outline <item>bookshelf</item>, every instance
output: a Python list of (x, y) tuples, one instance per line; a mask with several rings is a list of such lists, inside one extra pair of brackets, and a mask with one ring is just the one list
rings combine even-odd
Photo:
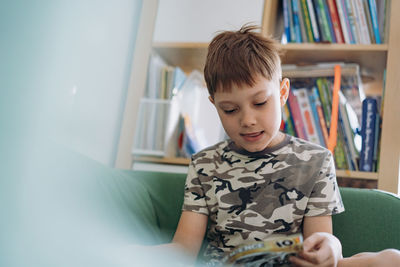
[[(282, 63), (289, 64), (307, 62), (312, 63), (326, 61), (340, 61), (358, 63), (361, 67), (361, 72), (364, 90), (367, 95), (382, 95), (383, 81), (383, 72), (386, 68), (386, 79), (380, 151), (380, 167), (378, 172), (362, 172), (342, 170), (337, 171), (337, 177), (376, 180), (378, 188), (398, 194), (399, 181), (400, 141), (400, 117), (396, 114), (400, 114), (400, 106), (397, 102), (400, 97), (400, 64), (398, 60), (400, 56), (400, 26), (400, 18), (394, 14), (394, 10), (400, 10), (400, 1), (392, 1), (390, 11), (390, 29), (388, 42), (381, 44), (334, 44), (318, 43), (280, 44), (283, 51)], [(194, 69), (203, 70), (207, 49), (207, 43), (180, 43), (153, 43), (153, 49), (163, 57), (169, 64), (179, 66), (187, 73)], [(267, 35), (275, 36), (278, 10), (278, 0), (265, 0), (262, 24), (262, 32)], [(133, 159), (142, 162), (149, 162), (180, 165), (189, 165), (189, 159), (171, 158), (137, 157)]]

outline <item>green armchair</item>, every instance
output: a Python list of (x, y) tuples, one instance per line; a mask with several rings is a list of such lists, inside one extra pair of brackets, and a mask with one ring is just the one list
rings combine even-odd
[[(45, 158), (32, 157), (24, 172), (19, 172), (18, 178), (8, 179), (3, 185), (8, 189), (8, 193), (0, 195), (3, 215), (0, 225), (1, 234), (0, 251), (0, 266), (130, 266), (137, 261), (138, 252), (129, 248), (124, 254), (120, 248), (130, 244), (151, 245), (170, 242), (177, 226), (181, 211), (186, 174), (182, 174), (121, 170), (108, 167), (75, 153), (64, 153), (56, 149), (40, 147)], [(342, 241), (344, 257), (365, 251), (377, 251), (389, 248), (400, 249), (400, 199), (390, 194), (375, 190), (340, 188), (346, 211), (333, 217), (333, 233)], [(152, 249), (143, 254), (145, 263), (153, 254)], [(122, 264), (121, 259), (128, 259)], [(165, 261), (158, 256), (164, 265)]]

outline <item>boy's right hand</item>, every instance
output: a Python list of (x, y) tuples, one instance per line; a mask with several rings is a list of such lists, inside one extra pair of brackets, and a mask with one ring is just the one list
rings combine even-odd
[(291, 257), (290, 260), (295, 266), (307, 267), (314, 266), (320, 266), (333, 267), (337, 266), (338, 262), (342, 257), (341, 246), (340, 242), (336, 237), (328, 233), (318, 232), (313, 234), (306, 239), (303, 244), (303, 251), (299, 253), (299, 257)]

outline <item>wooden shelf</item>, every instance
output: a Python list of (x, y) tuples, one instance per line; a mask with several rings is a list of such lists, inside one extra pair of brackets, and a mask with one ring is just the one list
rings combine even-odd
[(336, 173), (337, 177), (347, 178), (362, 179), (374, 180), (378, 180), (378, 173), (374, 172), (362, 172), (358, 171), (340, 170), (336, 170)]
[(175, 66), (179, 66), (184, 72), (189, 73), (193, 70), (196, 69), (202, 72), (204, 68), (204, 65), (207, 53), (208, 43), (157, 43), (153, 45), (153, 49), (169, 64)]
[[(161, 164), (177, 165), (188, 166), (190, 162), (190, 158), (171, 158), (151, 157), (148, 156), (144, 157), (135, 157), (135, 161), (140, 162), (150, 163)], [(378, 173), (370, 172), (349, 171), (347, 170), (337, 170), (336, 172), (338, 177), (346, 178), (365, 179), (374, 180), (378, 180)]]
[[(382, 44), (363, 45), (349, 44), (304, 43), (300, 44), (289, 43), (280, 45), (283, 53), (281, 57), (283, 64), (307, 64), (321, 62), (335, 62), (339, 61), (349, 63), (356, 63), (360, 65), (365, 90), (368, 95), (380, 95), (383, 85), (383, 69), (385, 69), (388, 49), (388, 44)], [(203, 72), (207, 51), (208, 43), (155, 43), (153, 48), (168, 64), (181, 67), (184, 72), (189, 73), (195, 69)]]

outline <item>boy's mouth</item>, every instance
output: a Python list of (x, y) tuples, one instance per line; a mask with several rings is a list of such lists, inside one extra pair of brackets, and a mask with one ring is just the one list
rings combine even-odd
[(247, 141), (253, 142), (259, 140), (264, 132), (265, 131), (258, 131), (260, 132), (244, 133), (239, 134)]

